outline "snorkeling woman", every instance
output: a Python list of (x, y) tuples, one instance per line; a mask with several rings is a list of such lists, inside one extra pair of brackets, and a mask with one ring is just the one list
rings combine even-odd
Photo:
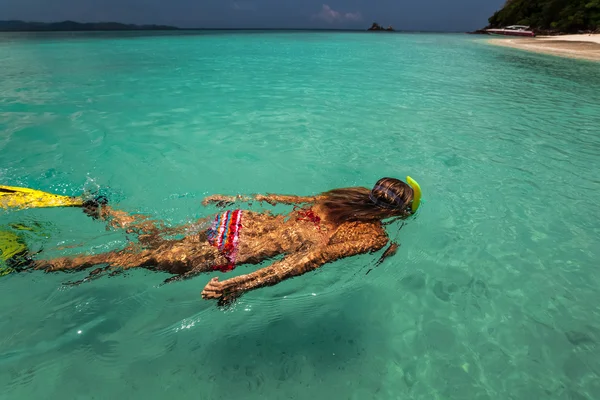
[[(278, 203), (294, 205), (293, 210), (286, 215), (274, 215), (267, 211), (261, 213), (237, 209), (225, 211), (211, 218), (201, 220), (196, 223), (172, 228), (141, 215), (131, 215), (108, 206), (105, 201), (85, 201), (29, 190), (54, 197), (48, 207), (62, 204), (55, 198), (64, 198), (62, 206), (81, 206), (88, 215), (106, 222), (113, 228), (121, 228), (138, 235), (138, 241), (122, 250), (95, 255), (86, 255), (34, 261), (30, 268), (49, 272), (75, 270), (103, 266), (92, 271), (91, 277), (107, 270), (123, 270), (140, 267), (175, 274), (167, 282), (190, 278), (204, 272), (229, 271), (242, 264), (257, 264), (277, 256), (285, 256), (268, 266), (252, 272), (221, 281), (216, 277), (210, 280), (202, 292), (203, 299), (217, 299), (222, 304), (230, 302), (244, 293), (261, 287), (274, 285), (286, 279), (304, 274), (325, 264), (339, 259), (382, 249), (390, 241), (382, 221), (392, 218), (406, 219), (418, 209), (421, 194), (418, 184), (408, 176), (408, 183), (392, 178), (381, 178), (371, 190), (363, 187), (342, 188), (307, 197), (288, 195), (256, 195), (252, 197), (213, 195), (203, 199), (203, 205), (214, 204), (221, 207), (238, 202), (259, 201), (274, 205)], [(28, 201), (34, 206), (44, 206), (45, 200), (27, 193), (18, 199), (20, 188), (0, 187), (0, 207), (25, 206)], [(395, 252), (398, 246), (392, 243), (384, 253), (383, 258)], [(174, 239), (164, 237), (170, 235), (184, 236)], [(15, 190), (12, 195), (5, 190)]]

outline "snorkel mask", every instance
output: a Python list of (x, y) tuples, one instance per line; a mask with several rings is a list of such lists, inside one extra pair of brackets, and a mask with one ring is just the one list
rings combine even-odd
[(411, 205), (412, 213), (415, 214), (420, 205), (422, 192), (420, 186), (414, 179), (409, 176), (407, 176), (407, 183), (413, 190), (413, 200)]

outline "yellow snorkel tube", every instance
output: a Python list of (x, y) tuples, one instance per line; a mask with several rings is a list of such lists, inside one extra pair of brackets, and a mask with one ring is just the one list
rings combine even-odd
[(83, 206), (84, 200), (79, 197), (72, 197), (54, 194), (32, 189), (0, 185), (0, 209), (19, 208), (17, 209), (54, 207), (74, 207)]
[(414, 179), (409, 176), (407, 176), (407, 182), (409, 186), (413, 189), (413, 199), (412, 203), (411, 208), (414, 214), (416, 212), (420, 205), (421, 199), (422, 194), (420, 186)]

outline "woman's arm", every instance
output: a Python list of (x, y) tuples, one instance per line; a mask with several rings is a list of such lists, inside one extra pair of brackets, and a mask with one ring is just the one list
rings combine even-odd
[(303, 196), (289, 195), (269, 194), (263, 195), (259, 194), (254, 196), (254, 199), (261, 202), (264, 201), (272, 205), (279, 203), (284, 204), (292, 204), (313, 203), (317, 201), (320, 196)]
[(222, 302), (228, 302), (244, 293), (261, 287), (274, 285), (289, 278), (304, 274), (332, 261), (351, 256), (374, 251), (381, 249), (387, 242), (387, 237), (383, 231), (381, 235), (365, 236), (358, 240), (321, 247), (290, 255), (278, 262), (249, 274), (239, 276), (220, 282), (215, 277), (207, 284), (202, 293), (203, 299), (218, 299)]
[(287, 195), (267, 194), (265, 195), (259, 194), (251, 196), (245, 196), (239, 195), (235, 196), (217, 195), (212, 195), (205, 198), (202, 203), (205, 206), (211, 203), (215, 203), (219, 206), (224, 206), (237, 202), (235, 201), (248, 202), (254, 200), (261, 202), (266, 202), (272, 205), (279, 203), (286, 204), (293, 204), (312, 203), (318, 200), (319, 196), (305, 196)]

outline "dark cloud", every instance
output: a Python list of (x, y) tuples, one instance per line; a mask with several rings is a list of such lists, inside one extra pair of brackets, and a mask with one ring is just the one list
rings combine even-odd
[(503, 4), (505, 0), (457, 0), (452, 2), (445, 0), (349, 0), (342, 1), (302, 0), (190, 0), (94, 0), (0, 0), (0, 19), (17, 19), (43, 21), (74, 20), (84, 22), (113, 21), (135, 23), (150, 23), (169, 24), (185, 27), (228, 28), (324, 28), (328, 27), (345, 28), (365, 28), (373, 21), (407, 30), (423, 30), (462, 31), (481, 27), (485, 25), (489, 16)]

